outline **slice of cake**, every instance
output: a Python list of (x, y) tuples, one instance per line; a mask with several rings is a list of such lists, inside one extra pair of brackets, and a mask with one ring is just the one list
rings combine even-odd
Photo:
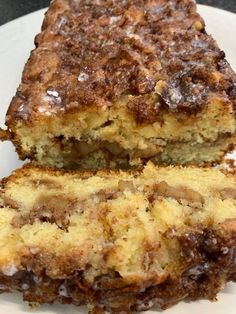
[(126, 167), (140, 165), (148, 159), (159, 164), (198, 164), (219, 162), (226, 151), (233, 148), (235, 141), (235, 129), (236, 77), (216, 43), (205, 31), (203, 19), (196, 13), (196, 3), (192, 0), (128, 0), (120, 1), (54, 0), (51, 5), (43, 24), (42, 32), (35, 38), (36, 47), (25, 67), (21, 84), (8, 110), (6, 121), (8, 128), (12, 133), (13, 141), (19, 154), (22, 159), (29, 158), (40, 164), (71, 168)]
[(1, 292), (16, 290), (21, 291), (26, 301), (38, 304), (58, 301), (63, 303), (86, 304), (91, 313), (125, 313), (146, 310), (154, 306), (165, 308), (187, 298), (193, 300), (200, 298), (215, 300), (217, 294), (227, 281), (236, 280), (236, 177), (215, 169), (193, 168), (158, 168), (149, 163), (142, 172), (122, 172), (102, 171), (97, 174), (55, 171), (29, 166), (17, 171), (11, 176), (1, 182), (0, 207), (0, 286)]

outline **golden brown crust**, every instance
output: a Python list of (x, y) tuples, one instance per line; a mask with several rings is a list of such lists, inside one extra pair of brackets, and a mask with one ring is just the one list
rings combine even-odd
[(12, 139), (12, 135), (11, 132), (7, 131), (9, 130), (4, 130), (0, 128), (0, 141), (5, 141), (10, 140)]
[[(21, 120), (30, 121), (55, 114), (59, 116), (66, 112), (85, 111), (92, 107), (97, 109), (111, 107), (116, 99), (124, 95), (130, 95), (130, 100), (127, 105), (127, 110), (135, 119), (137, 123), (152, 123), (156, 120), (160, 107), (165, 106), (168, 110), (189, 112), (196, 112), (202, 109), (207, 104), (212, 93), (216, 93), (219, 97), (235, 104), (235, 86), (236, 78), (214, 40), (205, 32), (204, 23), (196, 11), (196, 6), (194, 0), (148, 1), (141, 0), (112, 2), (107, 0), (96, 2), (68, 0), (56, 0), (52, 4), (45, 18), (42, 33), (37, 36), (35, 41), (37, 48), (33, 52), (25, 68), (21, 84), (15, 97), (12, 102), (7, 115), (7, 126), (13, 127), (17, 119)], [(156, 97), (150, 97), (154, 92)]]
[[(12, 172), (13, 173), (9, 176), (0, 180), (0, 186), (4, 188), (8, 182), (14, 181), (23, 176), (30, 177), (32, 172), (41, 173), (43, 170), (43, 173), (57, 177), (58, 176), (73, 176), (77, 178), (82, 178), (86, 179), (92, 176), (97, 176), (106, 177), (113, 176), (118, 174), (122, 174), (122, 171), (110, 169), (96, 170), (92, 171), (86, 170), (81, 171), (71, 170), (67, 170), (50, 167), (42, 166), (36, 164), (30, 163), (26, 163), (23, 167)], [(170, 170), (174, 168), (177, 169), (202, 169), (207, 171), (212, 165), (205, 166), (205, 165), (201, 167), (193, 165), (185, 166), (178, 165), (176, 166), (169, 166), (164, 169)], [(141, 174), (145, 166), (138, 169), (129, 169), (125, 171), (125, 175), (131, 175), (135, 177)], [(224, 169), (219, 169), (219, 171), (223, 173), (226, 177), (236, 177), (236, 173), (234, 172), (228, 171)], [(162, 167), (155, 166), (156, 169), (162, 169)], [(153, 165), (150, 161), (147, 165)]]

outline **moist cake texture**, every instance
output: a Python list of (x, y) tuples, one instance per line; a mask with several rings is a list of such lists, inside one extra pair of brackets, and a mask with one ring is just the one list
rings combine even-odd
[(86, 304), (90, 313), (125, 313), (146, 310), (154, 306), (165, 308), (174, 304), (185, 298), (193, 300), (200, 298), (215, 300), (218, 292), (229, 281), (236, 281), (236, 186), (235, 175), (227, 174), (215, 169), (170, 167), (166, 168), (158, 168), (149, 162), (142, 172), (101, 171), (95, 174), (83, 172), (78, 173), (49, 170), (29, 165), (17, 171), (1, 182), (0, 201), (0, 292), (18, 290), (23, 293), (24, 300), (34, 304), (52, 303), (56, 300), (63, 303)]
[(150, 159), (156, 163), (197, 164), (219, 162), (226, 151), (233, 148), (235, 140), (235, 113), (236, 77), (213, 38), (205, 32), (204, 22), (196, 11), (196, 3), (191, 0), (130, 0), (119, 1), (101, 0), (97, 1), (55, 0), (51, 5), (43, 23), (42, 31), (35, 39), (36, 48), (32, 53), (25, 67), (21, 83), (7, 113), (6, 123), (21, 159), (29, 158), (40, 164), (71, 168), (125, 167), (140, 165)]

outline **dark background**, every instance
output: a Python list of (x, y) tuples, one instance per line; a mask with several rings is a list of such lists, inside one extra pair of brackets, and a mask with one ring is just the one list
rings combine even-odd
[[(5, 23), (16, 18), (45, 7), (49, 5), (50, 1), (51, 0), (0, 0), (0, 25)], [(229, 10), (236, 13), (236, 0), (199, 0), (196, 2), (200, 3), (210, 5), (227, 10)]]

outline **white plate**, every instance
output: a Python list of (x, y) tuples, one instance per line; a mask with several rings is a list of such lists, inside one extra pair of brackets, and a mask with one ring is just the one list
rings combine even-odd
[[(18, 19), (5, 25), (0, 28), (0, 102), (0, 126), (3, 127), (4, 123), (5, 114), (11, 99), (14, 94), (19, 83), (24, 64), (28, 57), (30, 51), (33, 47), (33, 39), (36, 33), (39, 32), (45, 10), (42, 10)], [(235, 39), (236, 21), (236, 15), (225, 11), (204, 6), (199, 6), (199, 11), (206, 21), (208, 32), (212, 34), (217, 40), (221, 48), (226, 52), (227, 58), (231, 63), (232, 67), (236, 70), (236, 43)], [(183, 302), (176, 306), (164, 312), (166, 314), (197, 314), (201, 313), (206, 314), (236, 314), (236, 285), (228, 284), (226, 288), (219, 296), (219, 302), (213, 303), (204, 300), (191, 303)], [(0, 177), (7, 176), (14, 169), (18, 167), (22, 164), (18, 159), (13, 147), (10, 143), (0, 143)], [(20, 294), (9, 294), (0, 295), (0, 314), (4, 313), (13, 314), (23, 314), (32, 312), (26, 305), (22, 303)], [(60, 314), (69, 313), (71, 314), (86, 313), (86, 310), (72, 306), (63, 306), (58, 304), (51, 306), (42, 306), (39, 310), (33, 311), (36, 314)], [(146, 314), (158, 313), (154, 311), (150, 311)]]

